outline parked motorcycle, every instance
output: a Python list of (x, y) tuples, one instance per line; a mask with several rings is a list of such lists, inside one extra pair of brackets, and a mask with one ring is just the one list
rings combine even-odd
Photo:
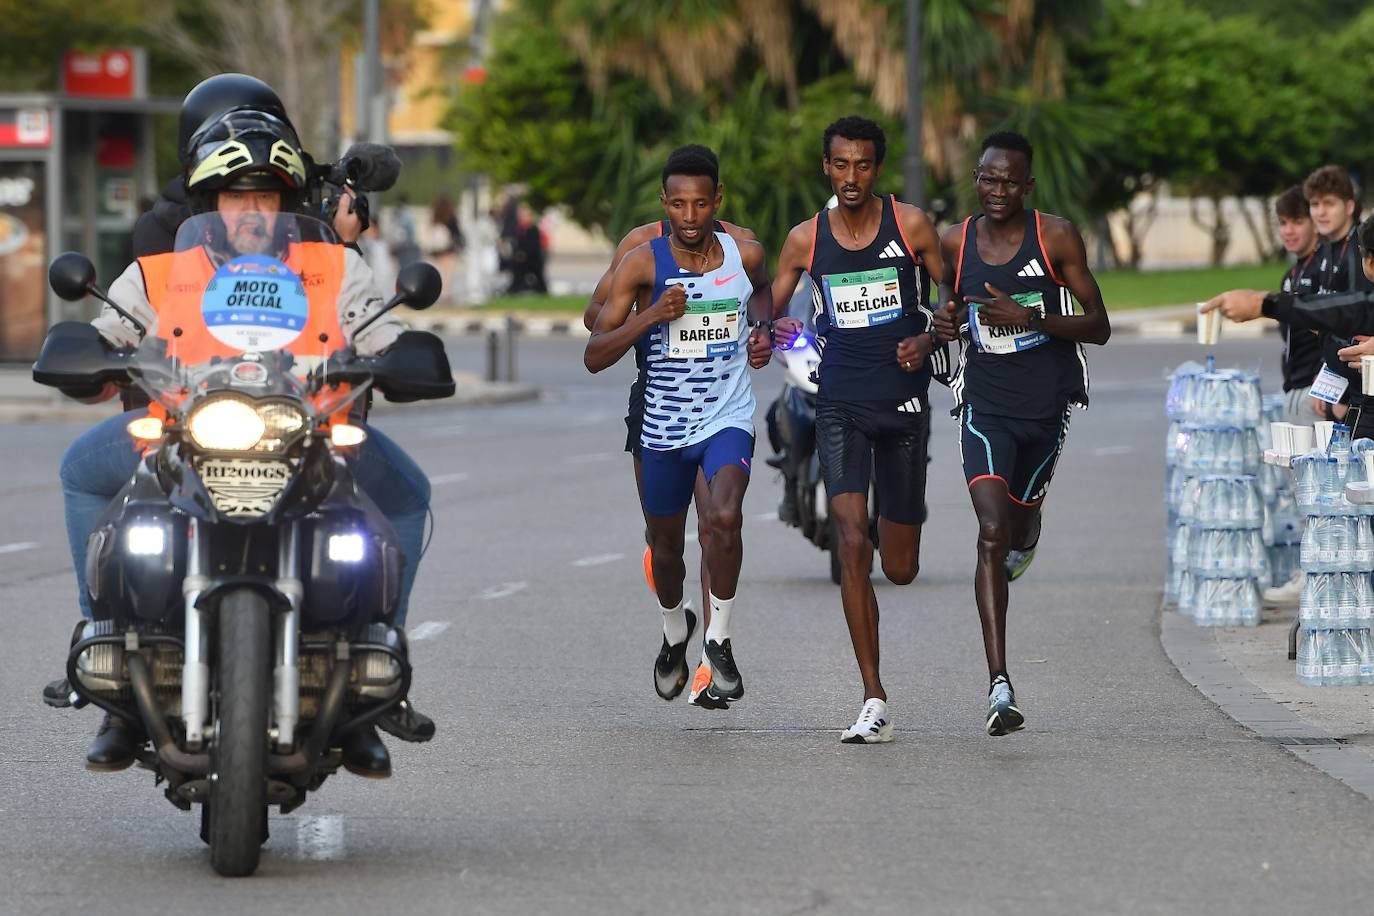
[[(139, 758), (178, 809), (201, 805), (201, 831), (217, 873), (244, 876), (256, 870), (271, 804), (291, 812), (339, 768), (341, 736), (375, 721), (406, 697), (412, 674), (402, 634), (393, 624), (403, 561), (394, 530), (354, 481), (344, 457), (367, 436), (348, 413), (371, 388), (397, 401), (451, 396), (455, 387), (441, 340), (430, 333), (407, 331), (380, 356), (360, 356), (339, 341), (320, 341), (313, 359), (270, 345), (304, 300), (305, 283), (338, 284), (339, 277), (299, 276), (290, 259), (242, 256), (206, 270), (199, 295), (207, 326), (221, 343), (260, 341), (262, 346), (227, 346), (211, 359), (192, 361), (178, 328), (165, 336), (147, 335), (137, 348), (112, 349), (89, 323), (63, 322), (52, 327), (33, 370), (35, 381), (68, 390), (98, 388), (111, 381), (139, 386), (152, 400), (150, 414), (129, 424), (145, 454), (134, 475), (104, 515), (88, 542), (87, 575), (93, 615), (76, 634), (67, 659), (67, 675), (75, 695), (145, 732), (151, 740)], [(259, 308), (260, 337), (230, 323), (246, 314), (226, 308), (224, 279), (294, 290), (278, 315)], [(60, 297), (75, 301), (90, 293), (106, 301), (88, 258), (71, 252), (53, 261), (49, 283)], [(387, 310), (401, 304), (426, 309), (440, 293), (439, 273), (425, 263), (402, 269)], [(289, 240), (338, 244), (329, 226), (308, 217), (280, 214), (276, 230)], [(177, 252), (193, 252), (218, 230), (214, 213), (189, 219), (178, 234)]]

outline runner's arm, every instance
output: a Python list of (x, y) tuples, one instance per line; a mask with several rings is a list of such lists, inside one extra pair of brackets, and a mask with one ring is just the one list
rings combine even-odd
[(747, 342), (747, 349), (750, 366), (758, 370), (770, 361), (773, 343), (772, 324), (774, 310), (772, 300), (772, 291), (766, 265), (766, 256), (763, 246), (757, 242), (738, 242), (744, 267), (754, 289), (747, 304), (746, 311), (751, 328)]
[(639, 226), (627, 233), (617, 246), (609, 266), (596, 285), (583, 317), (584, 326), (590, 331), (595, 327), (598, 316), (610, 294), (612, 282), (618, 267), (625, 257), (637, 247), (656, 235), (657, 223)]
[(653, 325), (679, 317), (686, 311), (686, 295), (681, 285), (674, 285), (649, 307), (631, 312), (632, 306), (641, 294), (648, 291), (654, 282), (654, 259), (651, 249), (645, 243), (625, 257), (617, 269), (606, 301), (600, 310), (584, 353), (584, 364), (590, 372), (596, 373), (615, 364)]
[(942, 278), (938, 285), (939, 305), (934, 311), (933, 325), (943, 340), (951, 342), (967, 332), (967, 306), (954, 287), (963, 225), (957, 225), (947, 230), (942, 238), (940, 247), (942, 268)]
[(793, 227), (786, 239), (779, 258), (777, 275), (773, 280), (771, 292), (775, 344), (782, 349), (790, 349), (804, 325), (800, 320), (787, 316), (787, 310), (803, 273), (809, 269), (814, 229), (814, 220), (809, 220)]
[(1046, 217), (1042, 223), (1043, 243), (1052, 268), (1063, 281), (1083, 309), (1084, 315), (1064, 315), (1047, 313), (1043, 320), (1037, 320), (1032, 323), (1049, 336), (1083, 343), (1106, 344), (1111, 334), (1110, 322), (1099, 287), (1087, 264), (1085, 244), (1076, 227), (1069, 221), (1054, 217)]
[[(910, 204), (898, 203), (896, 213), (905, 243), (910, 247), (912, 256), (918, 259), (938, 287), (946, 272), (940, 237), (924, 211)], [(934, 315), (932, 314), (931, 333), (905, 339), (898, 347), (898, 364), (914, 363), (911, 372), (920, 366), (917, 356), (922, 360), (928, 359), (934, 380), (948, 386), (953, 374), (948, 340), (935, 328)]]

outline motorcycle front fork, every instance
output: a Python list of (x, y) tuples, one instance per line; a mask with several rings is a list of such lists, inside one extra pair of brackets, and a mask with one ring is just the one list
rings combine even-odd
[[(198, 751), (203, 749), (210, 708), (210, 688), (209, 667), (210, 644), (205, 611), (196, 606), (199, 599), (211, 585), (207, 538), (199, 520), (192, 518), (188, 526), (187, 574), (183, 584), (185, 644), (182, 677), (182, 714), (188, 750)], [(274, 589), (288, 601), (288, 609), (275, 615), (273, 684), (272, 737), (278, 750), (286, 752), (294, 742), (299, 719), (299, 627), (303, 590), (299, 564), (299, 525), (294, 521), (286, 524), (280, 536), (278, 570)]]

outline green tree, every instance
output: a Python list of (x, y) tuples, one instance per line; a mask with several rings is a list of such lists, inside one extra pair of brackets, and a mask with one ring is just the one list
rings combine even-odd
[(1118, 113), (1120, 141), (1103, 148), (1109, 186), (1095, 189), (1102, 199), (1120, 198), (1162, 179), (1211, 204), (1210, 216), (1195, 206), (1195, 220), (1212, 234), (1211, 261), (1219, 265), (1230, 242), (1230, 228), (1220, 214), (1221, 200), (1232, 195), (1270, 194), (1304, 174), (1332, 146), (1342, 120), (1338, 108), (1324, 101), (1323, 83), (1310, 60), (1293, 41), (1284, 39), (1271, 27), (1247, 16), (1216, 19), (1179, 0), (1118, 1), (1111, 6), (1107, 30), (1083, 52), (1076, 77), (1085, 100)]

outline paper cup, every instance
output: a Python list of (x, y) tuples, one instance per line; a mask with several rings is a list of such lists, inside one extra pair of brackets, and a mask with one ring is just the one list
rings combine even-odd
[(1364, 354), (1361, 358), (1362, 392), (1365, 395), (1374, 395), (1374, 356)]
[(1316, 441), (1316, 447), (1323, 451), (1327, 449), (1330, 440), (1334, 430), (1335, 421), (1315, 421), (1314, 425)]
[(1291, 424), (1292, 454), (1297, 455), (1306, 454), (1313, 450), (1315, 443), (1315, 431), (1314, 426)]
[(1196, 304), (1198, 309), (1197, 322), (1197, 335), (1199, 344), (1210, 346), (1218, 343), (1221, 330), (1222, 313), (1218, 310), (1204, 313), (1202, 310), (1206, 303), (1200, 302)]
[(1292, 457), (1295, 453), (1294, 425), (1284, 422), (1275, 422), (1270, 425), (1273, 442), (1273, 451), (1280, 456)]

